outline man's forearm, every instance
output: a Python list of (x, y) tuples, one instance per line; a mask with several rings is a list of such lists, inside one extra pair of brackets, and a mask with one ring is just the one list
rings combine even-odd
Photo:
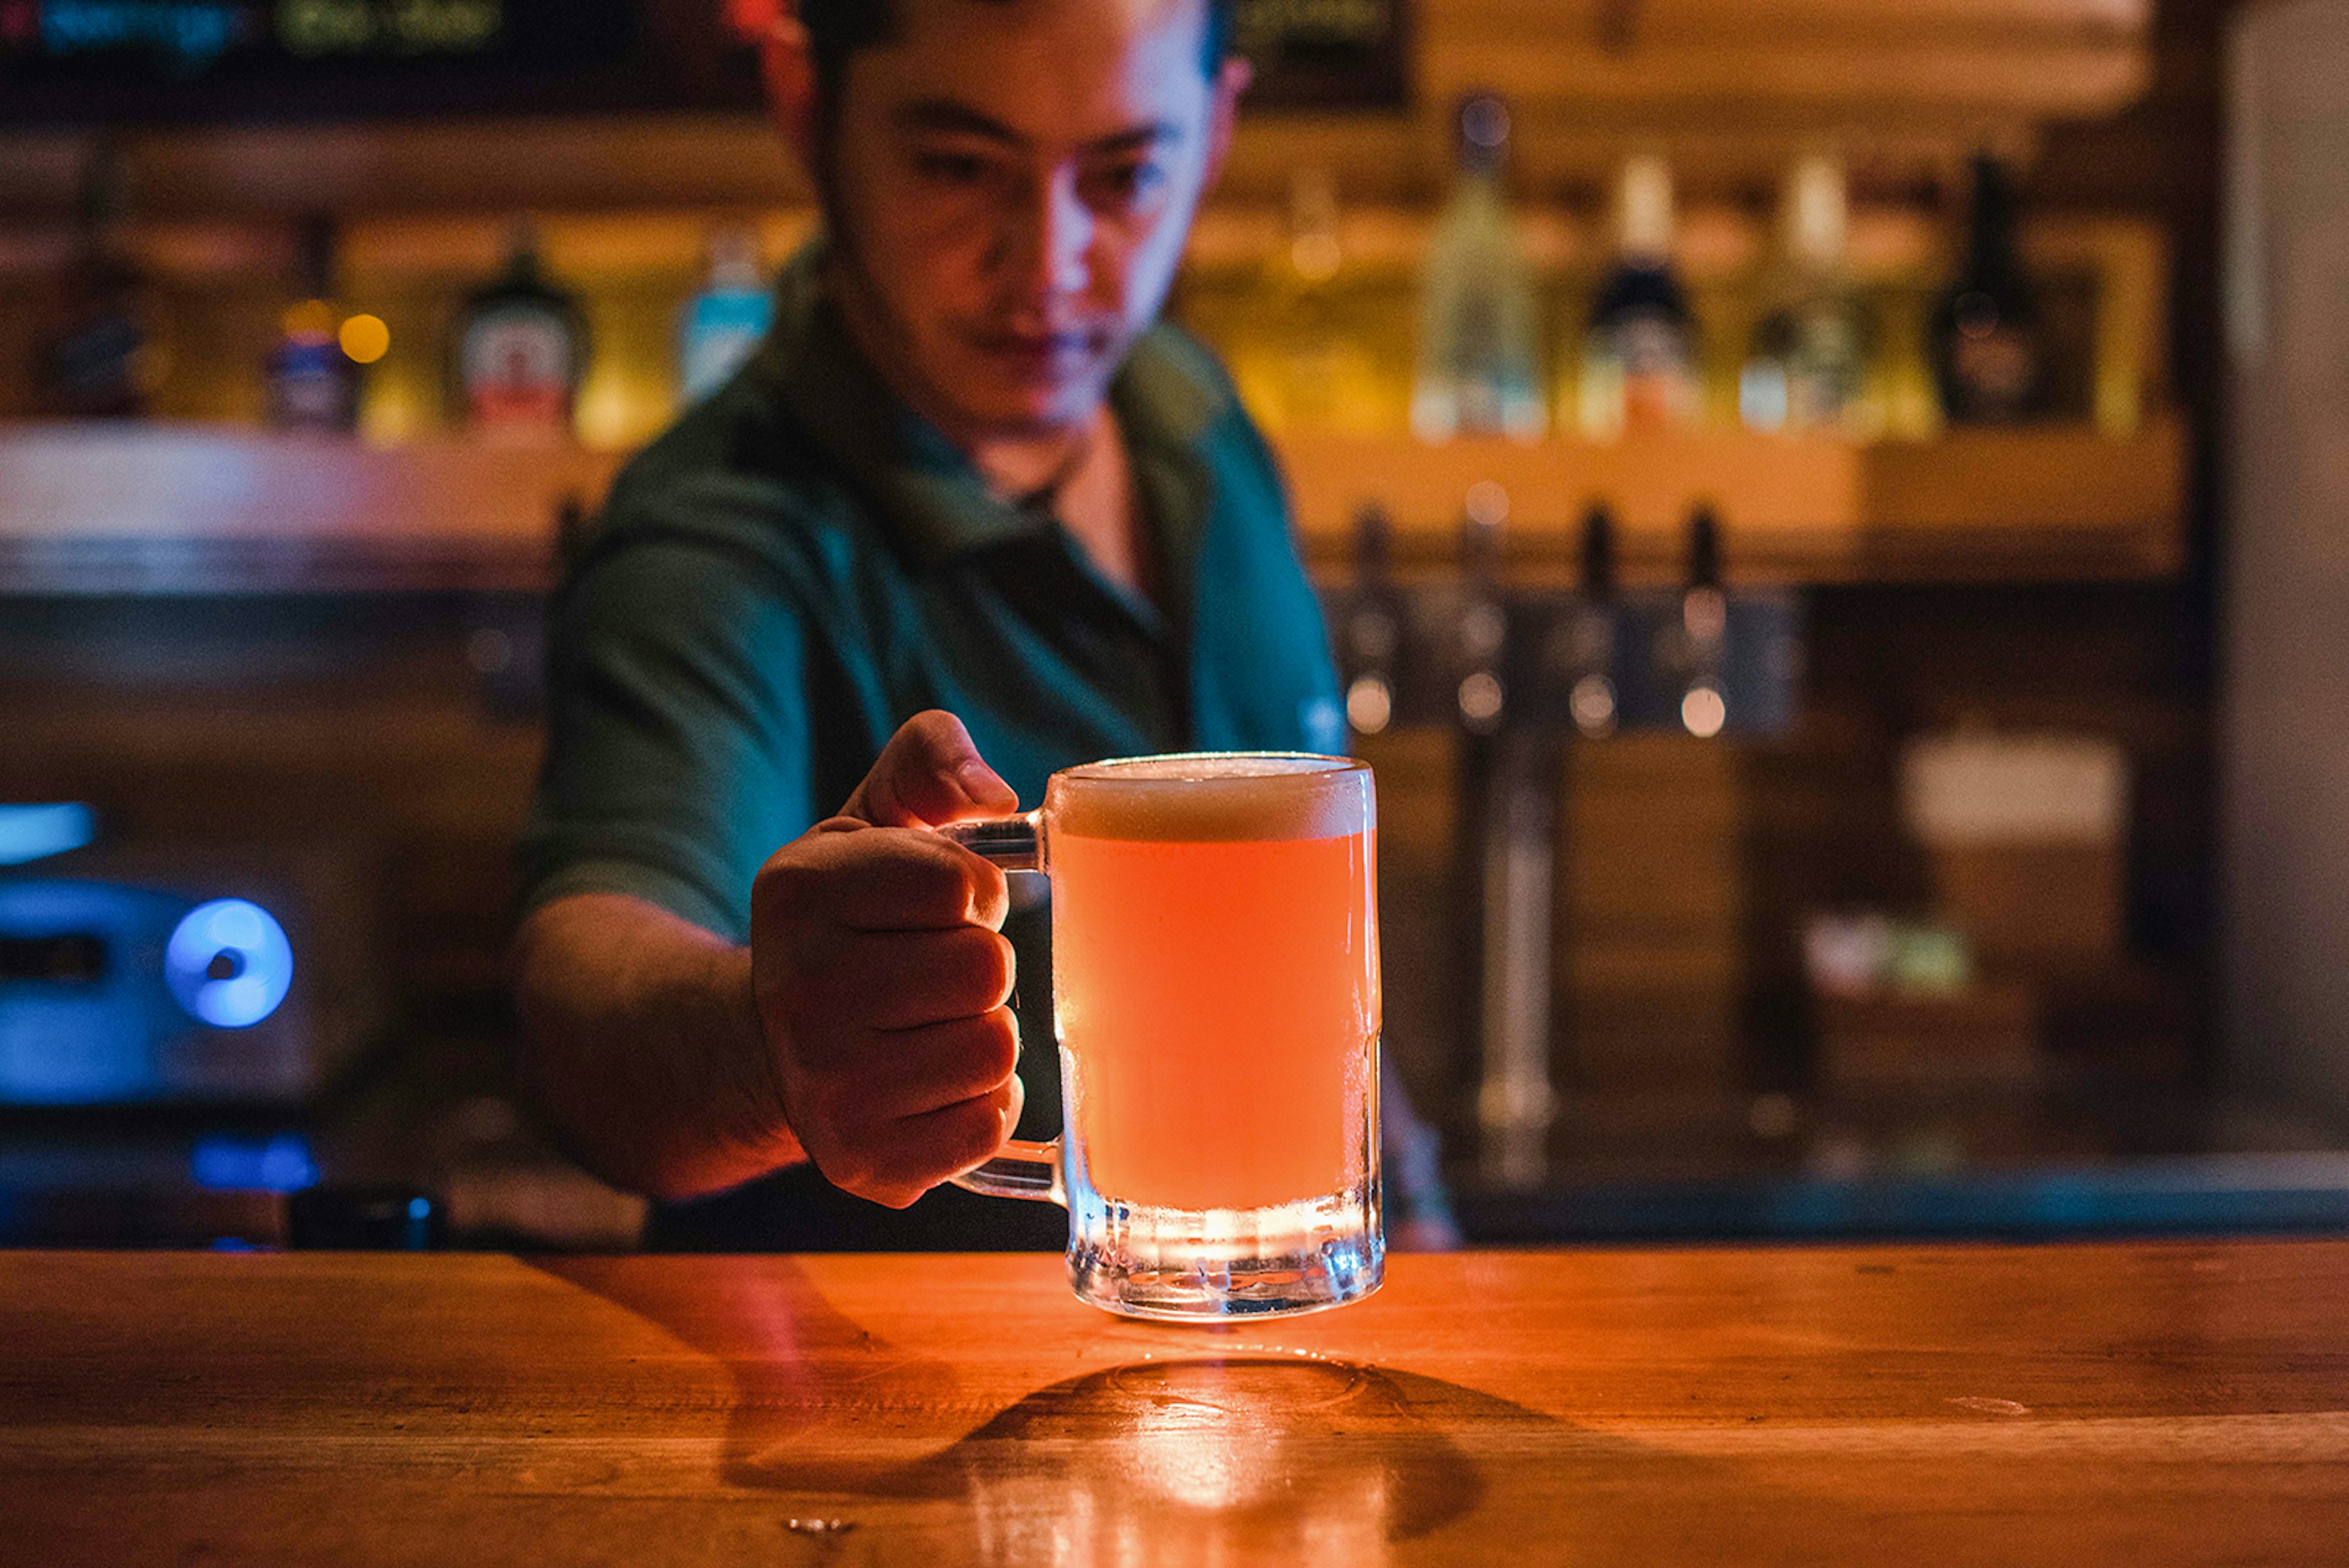
[(785, 1122), (751, 992), (750, 952), (651, 904), (617, 895), (585, 894), (556, 900), (531, 914), (517, 940), (516, 968), (523, 1033), (517, 1071), (522, 1089), (572, 1154), (606, 1180), (657, 1198), (678, 1199), (719, 1190), (805, 1158)]

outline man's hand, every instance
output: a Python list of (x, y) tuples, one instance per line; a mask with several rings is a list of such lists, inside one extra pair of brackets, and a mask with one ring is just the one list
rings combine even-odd
[(980, 857), (923, 829), (963, 818), (1011, 812), (1017, 797), (979, 757), (964, 726), (949, 713), (928, 711), (899, 729), (842, 812), (776, 852), (758, 875), (751, 898), (752, 988), (785, 1118), (804, 1150), (834, 1186), (895, 1209), (905, 1207), (931, 1188), (991, 1157), (1018, 1119), (1023, 1095), (1015, 1073), (1019, 1031), (1008, 1003), (1014, 978), (1012, 948), (999, 932), (1009, 905), (1002, 872)]

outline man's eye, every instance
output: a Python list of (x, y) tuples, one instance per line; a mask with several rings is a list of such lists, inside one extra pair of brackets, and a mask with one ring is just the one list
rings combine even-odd
[(1156, 192), (1165, 178), (1164, 170), (1154, 161), (1140, 161), (1132, 163), (1112, 165), (1097, 171), (1092, 178), (1093, 184), (1102, 196), (1127, 204), (1144, 200)]
[(984, 179), (988, 170), (984, 160), (973, 155), (942, 151), (926, 151), (916, 155), (916, 170), (924, 179), (944, 183), (967, 184), (975, 183)]

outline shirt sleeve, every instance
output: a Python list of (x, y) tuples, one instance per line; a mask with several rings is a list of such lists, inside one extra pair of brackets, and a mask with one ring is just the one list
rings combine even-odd
[(766, 857), (815, 820), (805, 677), (806, 626), (766, 564), (713, 544), (671, 536), (625, 543), (593, 558), (554, 603), (549, 630), (549, 744), (537, 796), (520, 850), (523, 910), (578, 892), (610, 892), (641, 898), (733, 941), (747, 940), (750, 884)]

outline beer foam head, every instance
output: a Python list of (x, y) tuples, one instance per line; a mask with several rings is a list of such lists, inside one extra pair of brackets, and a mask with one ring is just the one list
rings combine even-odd
[(1195, 753), (1101, 762), (1070, 769), (1052, 776), (1046, 803), (1053, 831), (1089, 837), (1172, 842), (1254, 842), (1333, 837), (1359, 833), (1375, 826), (1375, 791), (1368, 765), (1347, 758), (1283, 753)]

